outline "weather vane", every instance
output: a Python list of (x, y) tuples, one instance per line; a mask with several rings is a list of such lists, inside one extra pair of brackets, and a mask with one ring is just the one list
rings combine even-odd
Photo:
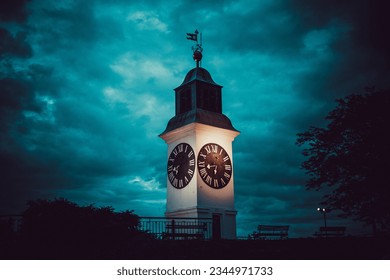
[[(202, 43), (202, 33), (200, 33), (196, 29), (194, 33), (186, 33), (187, 35), (187, 39), (189, 40), (196, 41), (196, 43), (193, 47), (192, 45), (193, 54), (193, 58), (195, 61), (198, 68), (199, 66), (199, 64), (202, 58), (202, 50), (203, 52)], [(198, 34), (199, 34), (200, 35), (200, 39), (198, 42)]]

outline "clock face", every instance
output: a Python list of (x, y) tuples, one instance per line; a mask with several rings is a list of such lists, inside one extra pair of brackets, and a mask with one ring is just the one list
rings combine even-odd
[(188, 185), (192, 178), (194, 174), (195, 166), (195, 156), (194, 152), (192, 148), (189, 144), (185, 143), (180, 143), (174, 148), (169, 156), (167, 166), (167, 170), (168, 178), (172, 186), (179, 189), (183, 188)]
[(219, 189), (225, 187), (229, 182), (231, 178), (232, 174), (232, 166), (230, 157), (224, 148), (217, 144), (213, 143), (208, 143), (201, 148), (198, 155), (197, 164), (199, 173), (204, 182), (209, 186), (213, 188)]

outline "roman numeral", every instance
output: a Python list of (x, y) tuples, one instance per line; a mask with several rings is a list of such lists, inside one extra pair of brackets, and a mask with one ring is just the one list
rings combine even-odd
[(188, 184), (189, 182), (188, 178), (185, 176), (184, 179), (185, 183)]
[(170, 181), (172, 182), (174, 178), (174, 176), (173, 172), (170, 172), (168, 175)]
[(172, 152), (176, 158), (176, 155), (177, 157), (178, 151), (176, 149), (176, 147)]
[(184, 184), (183, 185), (183, 181), (181, 178), (179, 181), (179, 188), (183, 188)]
[(194, 166), (195, 164), (195, 159), (191, 159), (189, 162), (189, 166)]
[(179, 179), (175, 178), (172, 183), (173, 186), (176, 187), (178, 186), (178, 180)]
[(178, 152), (183, 152), (184, 149), (183, 144), (180, 144), (178, 147)]
[(219, 188), (219, 183), (217, 179), (214, 179), (213, 183), (214, 187), (215, 188)]
[(188, 168), (188, 172), (187, 172), (190, 176), (191, 177), (192, 177), (194, 173), (193, 170), (189, 169)]
[(192, 149), (188, 154), (188, 158), (192, 157), (194, 153), (193, 153)]
[(201, 177), (204, 178), (207, 176), (207, 172), (205, 168), (203, 168), (199, 170)]
[(168, 172), (172, 172), (173, 170), (173, 165), (169, 165), (167, 170)]
[(198, 167), (201, 168), (205, 168), (205, 161), (198, 161)]
[(222, 186), (226, 186), (226, 184), (224, 180), (223, 179), (223, 178), (220, 179), (221, 181)]
[(230, 172), (231, 168), (231, 165), (227, 164), (226, 166), (225, 164), (225, 170), (229, 170)]
[(198, 155), (204, 158), (203, 159), (207, 158), (205, 157), (207, 156), (202, 153), (201, 153)]
[(224, 177), (228, 180), (229, 180), (231, 176), (227, 173), (225, 171), (224, 173)]
[(188, 145), (186, 145), (185, 148), (184, 152), (187, 153)]
[(209, 145), (207, 145), (207, 147), (206, 145), (204, 149), (206, 150), (207, 154), (211, 153), (211, 149)]
[(223, 159), (224, 163), (225, 162), (229, 160), (229, 156), (225, 156)]
[(218, 146), (216, 145), (211, 145), (211, 148), (213, 153), (217, 153), (218, 151)]
[(212, 179), (209, 175), (207, 175), (205, 181), (206, 179), (206, 183), (210, 185), (211, 185)]

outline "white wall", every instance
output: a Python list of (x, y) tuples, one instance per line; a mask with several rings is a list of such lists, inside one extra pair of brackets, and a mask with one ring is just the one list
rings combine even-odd
[(211, 218), (213, 214), (219, 214), (221, 218), (221, 232), (222, 238), (228, 239), (232, 239), (236, 238), (236, 211), (234, 207), (234, 165), (232, 147), (232, 142), (239, 132), (223, 129), (197, 123), (192, 123), (165, 134), (162, 137), (168, 145), (167, 159), (176, 145), (180, 143), (188, 143), (194, 150), (196, 159), (201, 148), (208, 143), (216, 143), (223, 147), (230, 157), (232, 164), (232, 176), (229, 182), (224, 188), (218, 189), (212, 188), (205, 184), (199, 174), (197, 166), (195, 166), (195, 172), (193, 177), (188, 185), (182, 189), (177, 189), (172, 186), (167, 177), (167, 200), (166, 215), (170, 217), (188, 217)]

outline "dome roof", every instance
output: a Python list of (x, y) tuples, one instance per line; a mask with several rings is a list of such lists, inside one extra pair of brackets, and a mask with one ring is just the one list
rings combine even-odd
[(197, 67), (195, 68), (194, 68), (188, 72), (183, 82), (180, 86), (182, 86), (190, 82), (195, 80), (199, 80), (205, 82), (218, 86), (213, 80), (209, 72), (205, 69), (201, 67)]

